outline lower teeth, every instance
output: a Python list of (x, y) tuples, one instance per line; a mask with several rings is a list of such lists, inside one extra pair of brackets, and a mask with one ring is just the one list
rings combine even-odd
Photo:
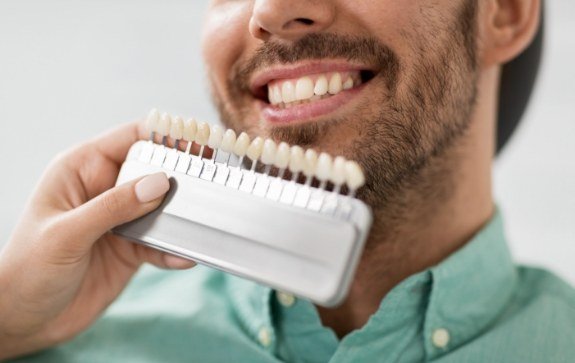
[(335, 95), (328, 94), (326, 94), (321, 96), (315, 95), (309, 99), (304, 100), (300, 100), (288, 103), (287, 104), (282, 102), (282, 103), (276, 105), (277, 107), (281, 109), (288, 108), (302, 104), (306, 104), (315, 101), (322, 99), (328, 98)]

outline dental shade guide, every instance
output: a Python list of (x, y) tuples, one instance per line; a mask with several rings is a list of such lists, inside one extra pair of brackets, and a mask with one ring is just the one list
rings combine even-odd
[[(353, 195), (366, 181), (359, 165), (340, 156), (334, 158), (326, 153), (281, 143), (259, 137), (252, 139), (245, 133), (237, 134), (220, 126), (174, 117), (151, 110), (146, 123), (150, 136), (149, 140), (136, 142), (131, 148), (119, 174), (117, 185), (154, 172), (164, 172), (170, 178), (171, 188), (162, 205), (152, 213), (114, 229), (116, 233), (134, 241), (173, 254), (303, 297), (323, 306), (335, 306), (346, 297), (372, 221), (371, 209)], [(197, 156), (191, 152), (194, 142), (201, 149)], [(246, 170), (242, 165), (245, 156), (252, 162)], [(204, 157), (208, 147), (212, 152), (212, 158)], [(238, 164), (230, 165), (231, 157), (238, 158)], [(341, 194), (342, 186), (347, 186), (348, 194)], [(298, 181), (300, 175), (306, 178), (302, 185)], [(284, 179), (287, 170), (291, 175), (290, 179)]]

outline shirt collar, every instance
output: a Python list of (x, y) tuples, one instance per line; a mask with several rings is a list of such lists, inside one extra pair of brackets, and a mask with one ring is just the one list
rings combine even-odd
[[(503, 233), (503, 222), (500, 214), (497, 210), (489, 223), (465, 245), (439, 264), (429, 269), (409, 277), (392, 289), (382, 301), (380, 307), (364, 327), (349, 334), (339, 343), (335, 356), (361, 359), (357, 354), (365, 355), (370, 353), (385, 354), (389, 357), (395, 354), (403, 354), (399, 350), (417, 340), (426, 359), (434, 359), (464, 344), (485, 330), (501, 312), (513, 293), (517, 277)], [(324, 341), (332, 341), (334, 345), (338, 345), (337, 339), (328, 338), (334, 334), (330, 329), (323, 327), (313, 305), (305, 300), (297, 300), (298, 309), (283, 307), (275, 302), (273, 290), (235, 277), (230, 277), (231, 294), (239, 317), (254, 340), (261, 344), (261, 332), (264, 327), (270, 329), (271, 341), (267, 348), (273, 351), (277, 346), (277, 331), (298, 331), (303, 327), (297, 324), (307, 324), (306, 329), (311, 329), (310, 324), (315, 325), (320, 338), (319, 330), (325, 330)], [(291, 326), (274, 327), (274, 321), (278, 322), (276, 309), (292, 309), (292, 313), (284, 312), (291, 319), (283, 319), (283, 323)], [(448, 332), (448, 342), (444, 345), (434, 343), (434, 336), (439, 329)], [(293, 313), (298, 312), (303, 316), (308, 316), (309, 320), (293, 319)], [(367, 349), (348, 349), (359, 345)], [(293, 337), (297, 334), (286, 334)]]
[[(517, 282), (517, 274), (504, 236), (503, 221), (500, 213), (497, 209), (490, 222), (464, 246), (435, 267), (431, 268), (432, 284), (424, 327), (425, 345), (429, 358), (433, 359), (444, 352), (462, 345), (484, 331), (502, 311), (511, 298)], [(449, 343), (442, 349), (433, 344), (433, 335), (438, 329), (444, 329), (449, 332)]]

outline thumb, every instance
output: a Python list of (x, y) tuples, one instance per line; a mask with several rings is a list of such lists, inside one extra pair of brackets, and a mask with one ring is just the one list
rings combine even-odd
[(81, 206), (70, 212), (69, 219), (67, 224), (72, 227), (69, 232), (68, 239), (71, 243), (78, 244), (79, 249), (90, 248), (93, 243), (103, 235), (116, 226), (129, 222), (152, 211), (160, 205), (164, 196), (170, 187), (169, 181), (165, 173), (160, 172), (143, 177), (112, 188), (87, 202)]

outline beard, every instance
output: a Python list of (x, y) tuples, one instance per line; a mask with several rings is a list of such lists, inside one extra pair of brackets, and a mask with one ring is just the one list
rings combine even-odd
[[(476, 1), (465, 1), (452, 24), (427, 37), (413, 46), (415, 55), (410, 63), (402, 61), (392, 49), (374, 38), (363, 38), (317, 33), (309, 34), (290, 44), (266, 42), (247, 61), (237, 64), (227, 84), (229, 100), (214, 94), (215, 103), (225, 124), (239, 131), (268, 136), (276, 140), (311, 147), (357, 161), (365, 171), (367, 184), (358, 191), (357, 197), (363, 200), (374, 209), (376, 221), (383, 227), (399, 222), (402, 213), (414, 207), (407, 196), (414, 189), (430, 198), (446, 198), (451, 186), (449, 176), (454, 172), (455, 162), (442, 157), (468, 130), (476, 101), (478, 73), (476, 50)], [(245, 98), (249, 95), (248, 80), (255, 71), (272, 64), (282, 64), (311, 59), (323, 58), (356, 61), (373, 66), (378, 71), (370, 81), (373, 90), (377, 84), (377, 91), (370, 96), (369, 102), (359, 105), (352, 116), (343, 116), (324, 122), (303, 123), (294, 125), (269, 125), (257, 122), (246, 122), (254, 106)], [(342, 142), (342, 134), (349, 135)]]

